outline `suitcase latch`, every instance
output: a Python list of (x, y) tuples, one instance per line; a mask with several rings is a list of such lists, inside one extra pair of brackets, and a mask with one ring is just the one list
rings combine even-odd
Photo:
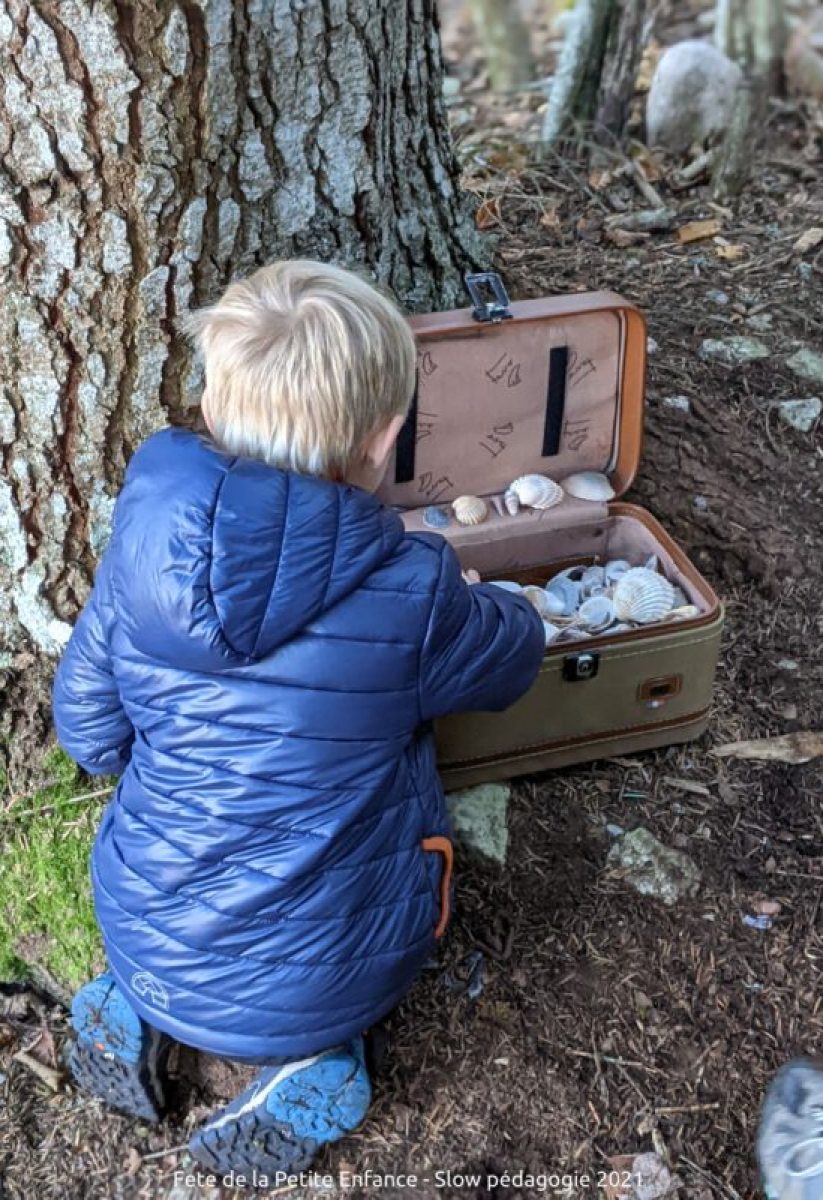
[[(506, 319), (511, 319), (513, 315), (509, 309), (509, 298), (501, 277), (495, 272), (467, 273), (464, 282), (472, 302), (472, 315), (475, 320), (485, 323), (496, 323)], [(493, 298), (484, 298), (483, 289), (491, 292)]]
[(593, 678), (597, 675), (599, 668), (599, 654), (591, 652), (579, 653), (581, 654), (565, 657), (563, 665), (563, 677), (565, 681), (574, 682), (588, 680)]

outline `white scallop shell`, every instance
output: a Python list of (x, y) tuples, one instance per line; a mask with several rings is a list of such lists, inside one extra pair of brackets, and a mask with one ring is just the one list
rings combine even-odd
[(548, 509), (562, 501), (564, 494), (563, 488), (548, 477), (537, 474), (529, 474), (518, 478), (510, 484), (504, 496), (504, 502), (508, 512), (512, 515), (516, 514), (520, 507), (525, 507), (540, 510)]
[(461, 525), (468, 526), (478, 525), (486, 519), (488, 512), (488, 506), (485, 500), (479, 497), (469, 495), (457, 497), (451, 505), (456, 519)]
[(582, 471), (566, 477), (563, 481), (563, 489), (567, 494), (580, 499), (596, 501), (606, 501), (614, 498), (616, 494), (607, 476), (601, 473), (593, 471)]
[(674, 588), (664, 577), (643, 567), (632, 569), (624, 574), (615, 587), (613, 600), (615, 614), (618, 620), (642, 624), (650, 624), (663, 618), (672, 608), (674, 600)]
[(577, 618), (582, 627), (593, 632), (603, 630), (613, 623), (615, 616), (613, 603), (608, 597), (600, 595), (589, 598), (579, 608)]

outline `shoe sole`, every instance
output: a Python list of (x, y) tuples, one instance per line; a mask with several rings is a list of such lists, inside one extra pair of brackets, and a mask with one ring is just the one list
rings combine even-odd
[(219, 1113), (189, 1141), (189, 1151), (203, 1165), (224, 1175), (234, 1170), (253, 1170), (271, 1175), (279, 1171), (297, 1173), (308, 1168), (321, 1145), (343, 1138), (361, 1123), (371, 1101), (371, 1090), (362, 1060), (351, 1055), (325, 1055), (289, 1064), (276, 1071), (266, 1084), (253, 1084), (250, 1096), (239, 1098), (237, 1110)]
[(158, 1094), (148, 1063), (135, 1067), (111, 1053), (106, 1053), (84, 1039), (78, 1038), (70, 1050), (68, 1064), (72, 1078), (80, 1089), (101, 1099), (108, 1106), (124, 1113), (154, 1123), (159, 1122), (163, 1113), (162, 1092)]

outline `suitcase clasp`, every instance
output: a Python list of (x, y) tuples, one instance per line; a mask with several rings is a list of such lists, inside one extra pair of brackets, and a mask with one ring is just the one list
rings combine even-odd
[[(506, 319), (511, 319), (513, 315), (509, 310), (510, 301), (504, 284), (499, 274), (495, 272), (482, 272), (480, 273), (470, 273), (465, 276), (464, 282), (472, 302), (472, 315), (475, 320), (484, 323), (496, 323)], [(493, 299), (483, 299), (483, 287), (491, 291)]]
[(594, 678), (597, 674), (599, 669), (599, 654), (591, 652), (586, 652), (571, 656), (567, 656), (564, 660), (562, 673), (565, 681), (572, 682), (583, 681)]

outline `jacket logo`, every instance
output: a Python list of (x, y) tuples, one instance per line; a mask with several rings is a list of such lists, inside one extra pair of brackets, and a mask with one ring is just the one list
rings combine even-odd
[(148, 972), (142, 971), (134, 974), (131, 978), (130, 985), (135, 994), (148, 1001), (156, 1007), (168, 1010), (169, 1006), (169, 995), (164, 985), (155, 977)]

